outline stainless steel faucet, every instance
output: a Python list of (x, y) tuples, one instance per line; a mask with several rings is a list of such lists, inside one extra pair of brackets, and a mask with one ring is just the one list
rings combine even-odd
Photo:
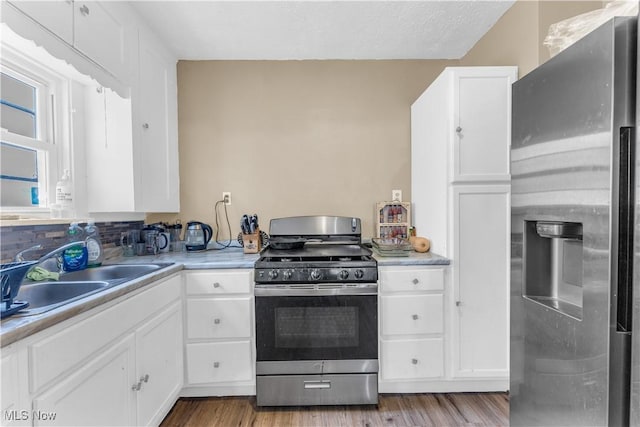
[[(39, 258), (38, 265), (44, 264), (48, 260), (52, 258), (56, 260), (56, 267), (58, 272), (62, 273), (63, 269), (62, 268), (63, 264), (60, 256), (65, 250), (78, 245), (86, 246), (86, 242), (83, 240), (81, 241), (76, 241), (65, 244), (53, 250)], [(27, 252), (42, 249), (42, 245), (37, 245), (30, 248), (24, 250), (18, 253), (15, 257), (16, 262), (20, 262), (24, 261), (23, 255)]]
[(44, 247), (40, 244), (28, 248), (21, 251), (17, 254), (15, 255), (14, 260), (16, 262), (24, 262), (24, 254), (28, 252), (39, 250), (43, 248)]

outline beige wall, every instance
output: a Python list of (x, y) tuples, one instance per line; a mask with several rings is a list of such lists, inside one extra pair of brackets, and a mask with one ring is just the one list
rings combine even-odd
[[(410, 61), (180, 61), (178, 65), (178, 96), (181, 196), (181, 211), (179, 215), (148, 215), (147, 222), (197, 219), (215, 226), (214, 206), (224, 190), (232, 192), (232, 205), (227, 208), (233, 237), (239, 232), (239, 219), (243, 213), (258, 213), (262, 226), (268, 232), (268, 219), (282, 216), (319, 214), (357, 216), (363, 219), (363, 233), (367, 238), (374, 234), (374, 202), (390, 199), (392, 189), (401, 189), (405, 200), (410, 200), (410, 105), (447, 65), (519, 65), (521, 76), (537, 66), (542, 56), (540, 45), (549, 24), (565, 18), (574, 11), (600, 7), (601, 2), (552, 2), (542, 5), (537, 2), (521, 0), (516, 3), (461, 61), (414, 60)], [(228, 238), (226, 223), (222, 228), (220, 238)]]

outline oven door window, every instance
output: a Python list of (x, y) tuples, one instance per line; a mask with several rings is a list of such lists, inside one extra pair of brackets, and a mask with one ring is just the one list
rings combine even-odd
[(264, 296), (256, 297), (256, 325), (257, 357), (258, 361), (310, 360), (377, 359), (377, 296), (352, 296), (282, 297)]

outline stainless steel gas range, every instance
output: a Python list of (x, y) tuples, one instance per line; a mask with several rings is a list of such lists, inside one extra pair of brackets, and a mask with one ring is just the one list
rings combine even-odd
[(270, 242), (255, 265), (255, 310), (257, 354), (256, 373), (257, 406), (377, 404), (378, 342), (377, 297), (377, 263), (370, 250), (361, 245), (361, 223), (359, 218), (324, 216), (310, 216), (272, 219), (269, 230)]

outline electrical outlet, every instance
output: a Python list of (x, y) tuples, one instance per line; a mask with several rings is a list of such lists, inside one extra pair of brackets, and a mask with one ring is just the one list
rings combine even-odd
[(231, 205), (231, 192), (223, 192), (222, 195), (222, 199), (226, 205)]
[(392, 190), (392, 201), (397, 201), (402, 202), (402, 190)]

